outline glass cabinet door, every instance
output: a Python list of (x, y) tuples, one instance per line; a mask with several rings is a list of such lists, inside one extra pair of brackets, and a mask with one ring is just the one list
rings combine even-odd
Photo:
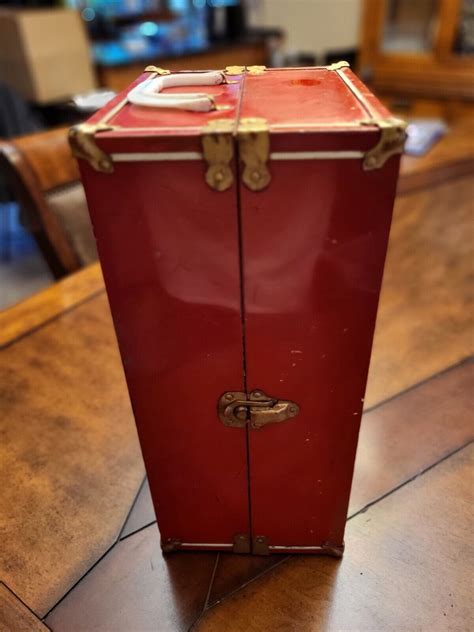
[(428, 53), (432, 51), (435, 41), (439, 3), (438, 0), (387, 0), (382, 38), (382, 50), (386, 53)]
[(458, 55), (474, 55), (474, 0), (463, 0), (459, 16), (453, 48), (453, 52)]

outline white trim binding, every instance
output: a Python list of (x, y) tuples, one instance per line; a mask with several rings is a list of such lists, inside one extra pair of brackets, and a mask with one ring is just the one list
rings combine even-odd
[(315, 545), (313, 546), (309, 545), (295, 546), (273, 545), (269, 545), (268, 548), (270, 550), (321, 550), (327, 550), (327, 547), (324, 547)]
[[(303, 545), (299, 546), (283, 545), (272, 545), (268, 546), (268, 550), (290, 550), (306, 550), (323, 551), (327, 550), (327, 547), (320, 546), (316, 545)], [(209, 548), (213, 547), (226, 548), (233, 548), (234, 545), (231, 543), (195, 543), (181, 542), (178, 548), (189, 547), (197, 548), (201, 547)]]
[(220, 543), (191, 543), (184, 542), (180, 543), (178, 548), (187, 547), (210, 547), (229, 548), (233, 548), (234, 544), (224, 543), (226, 544)]
[(355, 85), (351, 80), (341, 69), (336, 70), (336, 72), (351, 92), (367, 112), (371, 118), (377, 118), (377, 113), (375, 109), (366, 98), (362, 93)]
[(340, 122), (305, 122), (283, 123), (270, 123), (270, 131), (274, 132), (275, 131), (294, 130), (305, 131), (309, 129), (326, 129), (332, 130), (336, 128), (339, 129), (339, 128), (351, 130), (360, 130), (365, 119), (361, 119), (356, 121)]
[(199, 152), (139, 152), (135, 153), (115, 153), (110, 156), (114, 162), (149, 162), (156, 161), (160, 162), (165, 161), (192, 161), (203, 160), (203, 154)]
[(364, 157), (364, 152), (358, 151), (304, 151), (300, 152), (272, 152), (270, 155), (270, 159), (275, 161), (292, 160), (320, 160), (343, 159), (360, 159)]
[[(113, 162), (152, 162), (175, 161), (199, 161), (204, 159), (203, 154), (199, 152), (144, 152), (128, 153), (115, 153), (111, 155)], [(303, 151), (301, 152), (271, 152), (270, 159), (274, 161), (284, 161), (321, 160), (362, 159), (365, 154), (361, 151)]]

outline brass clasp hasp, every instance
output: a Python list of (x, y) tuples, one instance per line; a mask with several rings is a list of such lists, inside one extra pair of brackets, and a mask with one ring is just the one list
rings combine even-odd
[(262, 391), (257, 389), (251, 392), (248, 399), (245, 392), (226, 392), (220, 398), (218, 404), (218, 415), (223, 424), (227, 426), (240, 428), (244, 427), (249, 423), (250, 427), (254, 429), (259, 429), (268, 424), (273, 423), (280, 423), (298, 415), (300, 408), (296, 403), (288, 400), (281, 400), (268, 396)]

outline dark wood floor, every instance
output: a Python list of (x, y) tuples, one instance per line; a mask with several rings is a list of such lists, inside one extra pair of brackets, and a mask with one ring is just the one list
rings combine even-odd
[(472, 591), (472, 433), (472, 307), (473, 179), (463, 171), (418, 187), (419, 181), (398, 196), (384, 281), (346, 535), (346, 552), (342, 560), (318, 557), (256, 557), (209, 553), (178, 553), (163, 558), (106, 298), (97, 265), (0, 315), (1, 462), (8, 477), (0, 489), (1, 525), (0, 574), (0, 630), (53, 630), (57, 632), (182, 631), (193, 627), (199, 631), (334, 630), (469, 630), (473, 628)]

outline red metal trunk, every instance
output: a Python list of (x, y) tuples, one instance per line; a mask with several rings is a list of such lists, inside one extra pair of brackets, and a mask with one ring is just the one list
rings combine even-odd
[[(232, 68), (226, 72), (161, 74), (159, 69), (146, 73), (87, 123), (71, 131), (71, 142), (80, 164), (164, 549), (228, 549), (240, 552), (342, 552), (343, 536), (377, 307), (404, 133), (402, 124), (391, 116), (342, 62), (331, 67), (275, 70)], [(206, 94), (196, 95), (196, 84), (206, 85)]]

